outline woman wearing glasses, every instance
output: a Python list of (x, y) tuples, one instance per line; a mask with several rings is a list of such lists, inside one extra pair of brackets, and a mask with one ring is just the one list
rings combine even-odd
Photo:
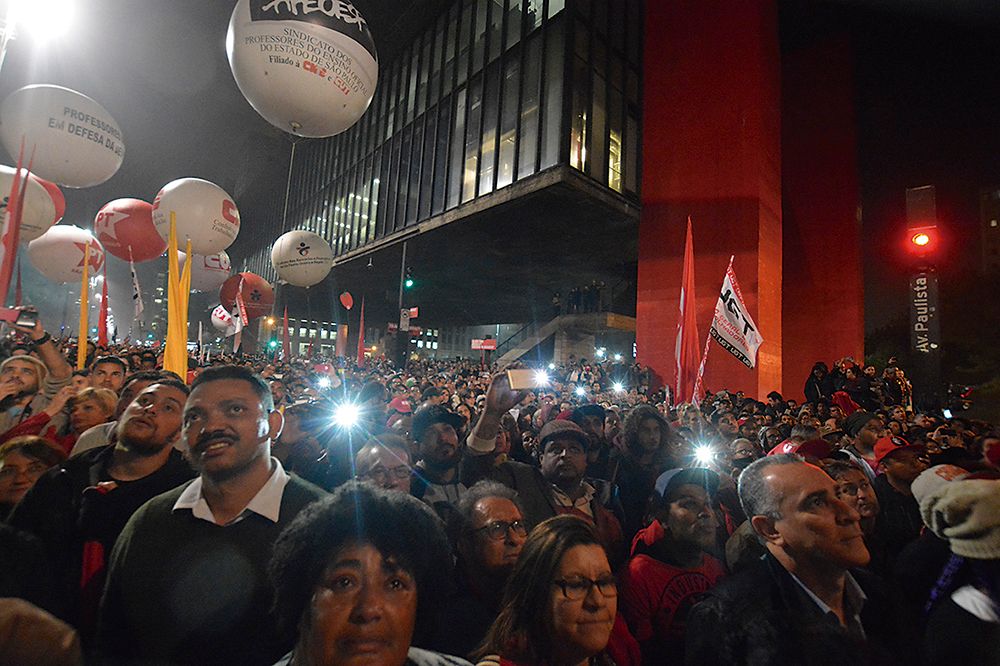
[(563, 514), (542, 522), (530, 533), (508, 581), (502, 608), (485, 641), (479, 666), (551, 666), (610, 665), (623, 666), (639, 663), (638, 647), (617, 615), (617, 585), (605, 552), (592, 526), (580, 518)]

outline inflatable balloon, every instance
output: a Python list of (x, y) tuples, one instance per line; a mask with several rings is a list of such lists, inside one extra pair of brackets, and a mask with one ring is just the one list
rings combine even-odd
[(102, 207), (95, 218), (94, 229), (98, 239), (109, 253), (118, 258), (127, 261), (131, 258), (136, 263), (152, 260), (163, 254), (167, 247), (167, 242), (158, 234), (152, 218), (152, 205), (142, 200), (130, 198), (123, 198), (111, 201)]
[[(22, 170), (21, 176), (22, 192), (27, 192), (22, 211), (20, 238), (21, 242), (29, 242), (41, 236), (54, 224), (56, 215), (56, 208), (51, 197), (42, 184), (29, 176), (25, 184), (24, 175), (26, 171)], [(7, 202), (10, 192), (16, 168), (0, 165), (0, 221), (6, 210)]]
[(153, 220), (157, 231), (163, 240), (169, 238), (170, 211), (176, 212), (178, 248), (184, 248), (186, 239), (191, 239), (191, 249), (194, 254), (208, 255), (215, 254), (229, 247), (236, 238), (240, 227), (240, 219), (238, 210), (230, 195), (212, 182), (195, 178), (185, 178), (171, 181), (158, 192), (153, 203)]
[(78, 92), (56, 85), (30, 85), (12, 92), (0, 106), (0, 139), (10, 155), (15, 156), (19, 154), (23, 136), (25, 148), (25, 161), (34, 152), (32, 169), (42, 177), (68, 187), (80, 188), (98, 185), (110, 179), (119, 169), (123, 161), (125, 149), (121, 129), (112, 116), (96, 101)]
[(64, 196), (60, 188), (55, 183), (41, 178), (34, 174), (31, 174), (30, 178), (43, 186), (50, 196), (55, 208), (55, 216), (53, 224), (57, 224), (61, 220), (65, 213), (66, 204)]
[(226, 42), (228, 58), (237, 85), (249, 103), (265, 120), (282, 130), (302, 137), (328, 137), (345, 131), (362, 116), (372, 100), (378, 77), (377, 52), (366, 22), (349, 0), (304, 3), (285, 1), (238, 0), (230, 20)]
[(301, 230), (294, 230), (284, 234), (277, 239), (272, 247), (271, 254), (272, 265), (280, 278), (292, 285), (302, 287), (310, 287), (323, 281), (332, 269), (333, 253), (329, 243), (315, 233)]
[(222, 305), (232, 310), (236, 301), (236, 294), (242, 278), (243, 286), (241, 292), (246, 309), (248, 319), (254, 319), (269, 314), (274, 303), (274, 294), (271, 285), (261, 277), (253, 273), (243, 272), (229, 277), (223, 284), (220, 290), (220, 300)]
[[(191, 272), (191, 283), (190, 287), (192, 291), (211, 292), (218, 290), (230, 275), (231, 267), (231, 260), (225, 251), (211, 255), (193, 255), (193, 262)], [(184, 252), (178, 252), (179, 267), (182, 272), (187, 258)]]
[(339, 298), (340, 302), (347, 310), (351, 310), (353, 306), (353, 298), (350, 292), (345, 291), (341, 294)]
[(214, 327), (219, 331), (225, 334), (225, 336), (233, 335), (236, 331), (235, 320), (229, 311), (228, 311), (221, 304), (212, 310), (211, 321)]
[(79, 282), (82, 278), (85, 248), (88, 241), (91, 242), (89, 262), (91, 276), (96, 276), (104, 265), (105, 257), (101, 244), (87, 231), (75, 226), (67, 225), (58, 225), (51, 228), (38, 238), (28, 243), (28, 254), (32, 265), (48, 279), (57, 283)]

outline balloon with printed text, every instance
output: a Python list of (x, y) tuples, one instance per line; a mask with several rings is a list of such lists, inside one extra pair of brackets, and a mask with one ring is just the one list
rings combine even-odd
[[(20, 179), (21, 184), (19, 189), (24, 197), (19, 238), (21, 242), (29, 242), (41, 236), (55, 223), (57, 210), (52, 198), (38, 179), (33, 178), (30, 173), (25, 181), (26, 170), (22, 168)], [(0, 166), (0, 217), (6, 213), (7, 205), (16, 169), (14, 167)]]
[(86, 95), (61, 86), (39, 84), (22, 87), (10, 94), (0, 105), (0, 139), (9, 154), (15, 158), (19, 155), (23, 139), (25, 163), (31, 161), (33, 171), (43, 178), (68, 187), (80, 188), (98, 185), (110, 179), (121, 167), (125, 149), (121, 128), (105, 108)]
[(236, 331), (235, 320), (231, 313), (220, 304), (213, 309), (211, 316), (211, 321), (214, 328), (228, 336), (233, 335)]
[(292, 285), (302, 287), (309, 287), (321, 283), (332, 270), (333, 254), (332, 249), (328, 242), (316, 233), (303, 230), (292, 230), (279, 237), (272, 246), (271, 255), (272, 264), (279, 278)]
[(125, 261), (131, 259), (137, 263), (151, 260), (163, 255), (168, 243), (158, 233), (153, 222), (152, 205), (142, 200), (131, 198), (120, 198), (112, 201), (104, 205), (95, 217), (94, 230), (98, 239), (110, 254)]
[[(192, 291), (207, 292), (213, 292), (219, 289), (226, 279), (230, 276), (231, 262), (227, 253), (223, 251), (212, 255), (202, 255), (192, 254), (193, 260), (191, 271), (191, 280), (190, 287)], [(184, 252), (178, 251), (179, 269), (183, 272), (187, 257)]]
[[(246, 308), (248, 319), (254, 319), (270, 313), (274, 303), (274, 294), (271, 285), (261, 276), (248, 272), (242, 272), (229, 277), (220, 288), (220, 300), (222, 305), (232, 311), (235, 305), (237, 292), (239, 290)], [(241, 280), (242, 282), (242, 290), (240, 290)]]
[(340, 133), (351, 127), (366, 111), (373, 97), (378, 77), (378, 62), (376, 48), (366, 21), (350, 1), (303, 3), (278, 0), (238, 0), (230, 20), (226, 40), (227, 55), (233, 75), (240, 90), (253, 108), (268, 122), (282, 130), (303, 137), (329, 137)]
[(103, 267), (105, 259), (104, 250), (99, 241), (91, 235), (89, 231), (70, 225), (56, 225), (28, 244), (28, 255), (33, 266), (48, 279), (59, 284), (79, 282), (82, 277), (86, 245), (90, 241), (89, 264), (89, 277), (96, 277)]
[(187, 238), (191, 240), (191, 249), (193, 254), (210, 255), (226, 250), (235, 240), (240, 230), (240, 219), (239, 212), (232, 198), (222, 188), (206, 180), (195, 178), (182, 178), (169, 183), (160, 190), (153, 201), (153, 220), (157, 233), (164, 239), (169, 239), (170, 213), (175, 212), (178, 249), (184, 249)]

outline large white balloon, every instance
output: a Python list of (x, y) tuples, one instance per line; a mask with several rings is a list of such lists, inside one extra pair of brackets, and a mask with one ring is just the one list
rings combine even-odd
[(117, 122), (98, 102), (78, 92), (56, 85), (30, 85), (14, 91), (0, 104), (0, 140), (11, 156), (18, 156), (23, 138), (26, 162), (34, 149), (32, 169), (41, 177), (69, 187), (81, 188), (100, 184), (111, 178), (119, 169), (123, 161), (125, 149), (121, 130)]
[(185, 178), (171, 181), (158, 192), (153, 203), (153, 221), (160, 236), (165, 239), (169, 238), (170, 211), (176, 212), (176, 221), (178, 248), (184, 248), (186, 239), (190, 237), (192, 253), (204, 255), (216, 254), (229, 247), (238, 236), (240, 225), (239, 212), (233, 200), (223, 189), (211, 182), (196, 178)]
[[(225, 251), (207, 256), (194, 254), (191, 272), (191, 282), (190, 287), (193, 291), (212, 292), (217, 291), (230, 275), (231, 265), (230, 258)], [(187, 258), (184, 252), (178, 252), (179, 267), (182, 272)]]
[(333, 252), (326, 240), (311, 231), (295, 230), (286, 233), (279, 237), (272, 246), (271, 259), (273, 267), (281, 279), (295, 286), (310, 287), (323, 281), (332, 269)]
[(226, 46), (232, 72), (239, 88), (252, 107), (269, 123), (287, 132), (304, 137), (328, 137), (347, 130), (362, 116), (372, 100), (378, 76), (377, 52), (365, 20), (349, 0), (238, 0), (229, 24)]
[[(29, 242), (37, 238), (47, 231), (54, 224), (56, 216), (56, 207), (49, 193), (42, 184), (31, 178), (25, 179), (26, 170), (21, 171), (21, 192), (24, 197), (20, 231), (20, 242)], [(16, 168), (0, 165), (0, 220), (6, 212), (9, 195)]]
[(213, 326), (219, 331), (225, 334), (225, 336), (233, 335), (236, 331), (236, 325), (235, 320), (231, 313), (226, 310), (222, 305), (218, 305), (212, 312), (211, 319)]
[(48, 279), (57, 283), (79, 282), (82, 277), (86, 244), (89, 240), (91, 244), (88, 266), (90, 266), (89, 276), (93, 277), (97, 275), (104, 265), (105, 255), (103, 247), (88, 231), (72, 225), (56, 225), (28, 244), (28, 254), (32, 265)]

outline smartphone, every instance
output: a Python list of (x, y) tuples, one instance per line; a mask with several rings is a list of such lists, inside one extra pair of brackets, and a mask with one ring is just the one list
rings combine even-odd
[(34, 327), (38, 321), (38, 313), (15, 308), (0, 307), (0, 321), (13, 322), (16, 326), (27, 327)]
[(544, 383), (540, 384), (538, 371), (530, 369), (512, 369), (507, 371), (507, 377), (511, 390), (524, 390), (537, 388)]

